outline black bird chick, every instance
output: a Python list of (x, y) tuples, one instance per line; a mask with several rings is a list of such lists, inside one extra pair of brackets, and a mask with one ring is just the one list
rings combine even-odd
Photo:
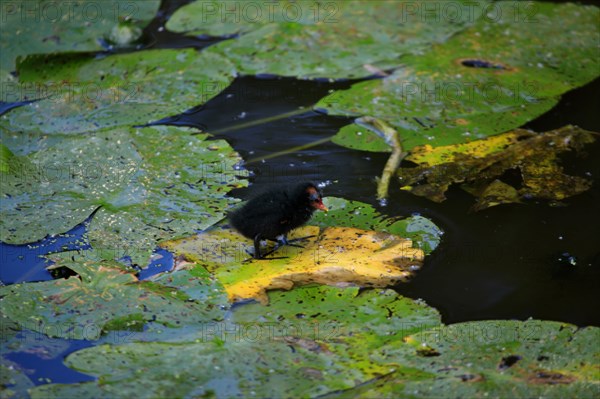
[(229, 216), (230, 223), (238, 232), (254, 241), (254, 258), (261, 259), (260, 248), (260, 241), (266, 239), (287, 244), (287, 234), (292, 230), (305, 224), (311, 217), (314, 211), (318, 209), (328, 211), (322, 200), (322, 194), (313, 183), (305, 182), (292, 187), (271, 189), (251, 199), (241, 208), (232, 212)]

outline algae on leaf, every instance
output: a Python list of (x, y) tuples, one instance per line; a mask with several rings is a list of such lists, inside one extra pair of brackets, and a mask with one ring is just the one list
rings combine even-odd
[(39, 132), (49, 134), (74, 134), (87, 133), (117, 126), (146, 124), (154, 120), (180, 113), (194, 106), (201, 105), (218, 94), (230, 84), (236, 72), (232, 64), (223, 57), (213, 54), (201, 53), (193, 49), (168, 49), (112, 55), (99, 59), (89, 54), (66, 54), (29, 56), (18, 64), (19, 82), (26, 87), (38, 87), (40, 100), (12, 110), (0, 118), (0, 126), (12, 131)]
[[(344, 1), (316, 2), (312, 1), (273, 3), (274, 11), (267, 13), (268, 3), (262, 3), (263, 13), (261, 18), (222, 18), (228, 13), (241, 16), (250, 9), (242, 2), (233, 4), (227, 1), (211, 2), (215, 9), (209, 12), (207, 2), (198, 2), (180, 10), (180, 15), (175, 14), (171, 26), (179, 31), (192, 29), (193, 33), (220, 34), (244, 33), (239, 37), (219, 43), (208, 48), (207, 52), (223, 55), (235, 64), (241, 74), (270, 74), (303, 78), (357, 78), (371, 76), (373, 69), (392, 69), (404, 64), (403, 56), (410, 54), (419, 54), (435, 43), (441, 43), (475, 22), (488, 2), (487, 0), (475, 2), (460, 0), (453, 3), (451, 10), (441, 7), (430, 7), (427, 1), (416, 1), (406, 4), (394, 0), (380, 1)], [(215, 21), (218, 17), (227, 22), (219, 24)]]
[[(600, 59), (597, 54), (600, 8), (589, 6), (535, 2), (520, 3), (499, 1), (490, 6), (488, 15), (483, 16), (472, 26), (421, 54), (402, 56), (402, 66), (391, 75), (382, 79), (356, 83), (349, 89), (335, 92), (324, 98), (315, 106), (335, 115), (358, 116), (370, 116), (386, 121), (399, 130), (404, 150), (420, 145), (440, 146), (460, 143), (504, 132), (518, 127), (551, 109), (565, 92), (590, 82), (599, 75)], [(354, 148), (369, 150), (372, 144), (364, 145), (352, 139), (358, 128), (351, 127), (341, 130), (335, 141), (340, 144), (353, 143)], [(522, 20), (529, 15), (523, 11), (530, 7), (534, 12), (531, 20)]]
[[(192, 234), (196, 231), (205, 229), (223, 218), (225, 210), (237, 200), (225, 196), (231, 189), (246, 185), (247, 181), (236, 174), (236, 165), (242, 160), (224, 140), (208, 140), (208, 135), (191, 135), (192, 129), (169, 127), (137, 129), (115, 129), (81, 137), (73, 136), (67, 140), (58, 140), (52, 145), (18, 158), (17, 168), (2, 174), (2, 194), (0, 236), (3, 242), (14, 244), (32, 243), (52, 234), (64, 233), (85, 220), (95, 211), (85, 236), (96, 251), (106, 251), (105, 259), (113, 259), (115, 253), (130, 257), (132, 263), (146, 267), (150, 254), (160, 241)], [(19, 135), (29, 145), (28, 137)], [(16, 140), (11, 142), (18, 148), (20, 143)]]
[(17, 364), (1, 356), (0, 361), (0, 388), (1, 386), (0, 397), (3, 399), (27, 397), (27, 391), (35, 386), (34, 384), (21, 367)]
[[(94, 340), (111, 330), (128, 330), (141, 331), (146, 322), (153, 321), (172, 327), (222, 320), (223, 315), (221, 297), (211, 295), (214, 284), (207, 275), (194, 280), (197, 285), (201, 285), (206, 295), (191, 297), (176, 288), (154, 282), (140, 281), (130, 272), (124, 271), (121, 265), (105, 261), (99, 262), (82, 260), (71, 262), (67, 261), (61, 264), (78, 274), (69, 278), (49, 281), (16, 284), (0, 288), (0, 298), (4, 315), (21, 326), (54, 337), (77, 339)], [(67, 260), (69, 254), (60, 255)]]
[[(417, 163), (417, 167), (405, 167), (398, 169), (398, 175), (402, 189), (438, 202), (445, 200), (444, 192), (454, 183), (463, 183), (463, 187), (478, 198), (473, 210), (479, 210), (505, 203), (513, 203), (530, 198), (537, 198), (558, 201), (585, 191), (592, 185), (588, 178), (566, 175), (558, 162), (558, 153), (573, 150), (580, 150), (584, 145), (594, 141), (594, 134), (574, 126), (567, 126), (562, 128), (539, 134), (521, 129), (464, 144), (436, 147), (426, 146), (416, 147), (405, 159)], [(522, 181), (520, 187), (514, 187), (501, 181), (502, 174), (511, 169), (519, 171)]]
[(329, 2), (323, 10), (323, 5), (311, 0), (283, 0), (276, 3), (255, 3), (233, 2), (226, 0), (213, 0), (209, 1), (195, 1), (178, 8), (167, 22), (166, 27), (169, 31), (194, 35), (227, 36), (242, 34), (253, 31), (269, 23), (295, 22), (308, 25), (318, 22), (319, 13), (323, 13), (322, 18), (330, 17), (332, 22), (339, 10), (340, 2)]
[(413, 381), (400, 373), (390, 375), (382, 385), (375, 382), (333, 397), (356, 397), (365, 398), (394, 397), (410, 395), (421, 398), (438, 398), (452, 391), (458, 397), (481, 397), (486, 396), (520, 398), (542, 397), (551, 398), (580, 397), (593, 397), (599, 392), (598, 372), (600, 329), (595, 327), (579, 328), (572, 325), (550, 321), (530, 320), (524, 322), (508, 320), (490, 320), (455, 324), (422, 331), (406, 339), (406, 343), (397, 342), (381, 349), (374, 357), (375, 361), (394, 360), (404, 366), (411, 366), (432, 375), (429, 380)]
[[(147, 0), (136, 2), (125, 0), (106, 1), (78, 0), (63, 2), (51, 2), (43, 0), (29, 0), (17, 2), (3, 2), (2, 7), (2, 18), (0, 18), (0, 50), (2, 54), (0, 65), (0, 82), (4, 82), (2, 74), (14, 71), (17, 57), (26, 55), (65, 52), (105, 51), (102, 42), (111, 38), (112, 31), (125, 21), (135, 28), (141, 28), (154, 18), (160, 4), (160, 0)], [(24, 98), (11, 98), (17, 91), (8, 90), (5, 98), (0, 98), (0, 102), (22, 101)]]
[[(269, 307), (256, 304), (235, 307), (230, 320), (210, 325), (205, 335), (193, 342), (165, 343), (137, 343), (125, 345), (104, 345), (75, 352), (66, 359), (66, 364), (74, 369), (97, 376), (99, 381), (77, 384), (50, 384), (32, 389), (32, 398), (51, 396), (68, 397), (86, 395), (94, 397), (130, 397), (139, 391), (140, 383), (150, 397), (172, 396), (261, 397), (314, 397), (344, 389), (349, 389), (382, 373), (389, 373), (389, 367), (384, 363), (378, 364), (369, 360), (369, 355), (383, 345), (399, 340), (410, 334), (439, 325), (439, 313), (424, 304), (400, 296), (391, 290), (379, 291), (371, 290), (361, 291), (357, 288), (313, 287), (302, 287), (293, 291), (272, 293)], [(411, 368), (395, 367), (408, 373)], [(330, 331), (329, 326), (340, 327)]]

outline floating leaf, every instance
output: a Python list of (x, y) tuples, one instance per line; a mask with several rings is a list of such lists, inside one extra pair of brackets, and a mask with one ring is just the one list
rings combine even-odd
[[(478, 202), (474, 209), (478, 210), (504, 203), (518, 202), (522, 199), (533, 197), (557, 201), (582, 192), (588, 189), (592, 183), (586, 178), (566, 175), (558, 164), (557, 154), (574, 149), (579, 150), (584, 145), (594, 141), (593, 134), (577, 127), (567, 126), (562, 128), (539, 134), (523, 130), (518, 130), (465, 144), (437, 147), (426, 146), (414, 148), (412, 152), (406, 159), (419, 164), (414, 168), (399, 168), (398, 173), (402, 188), (441, 203), (445, 198), (444, 193), (451, 184), (467, 182), (466, 189), (478, 197)], [(496, 179), (506, 171), (513, 168), (521, 172), (522, 188), (513, 187)]]
[(382, 70), (397, 67), (404, 63), (401, 57), (408, 54), (419, 54), (434, 43), (442, 43), (477, 20), (488, 1), (471, 2), (462, 0), (454, 3), (451, 18), (444, 14), (449, 11), (441, 7), (431, 7), (424, 11), (428, 2), (413, 2), (407, 7), (393, 0), (372, 2), (358, 1), (335, 1), (320, 3), (311, 1), (277, 3), (269, 13), (267, 3), (253, 7), (263, 11), (259, 18), (248, 18), (245, 13), (255, 11), (243, 3), (217, 2), (198, 2), (180, 10), (180, 15), (175, 14), (170, 26), (178, 30), (191, 30), (195, 33), (222, 34), (244, 32), (243, 36), (216, 44), (205, 51), (223, 55), (233, 62), (242, 74), (271, 74), (304, 78), (357, 78), (373, 75), (373, 69)]
[(356, 201), (351, 201), (340, 198), (328, 197), (324, 200), (330, 211), (326, 213), (321, 212), (315, 213), (310, 223), (322, 228), (334, 226), (353, 227), (366, 230), (371, 230), (393, 234), (410, 239), (417, 248), (423, 249), (425, 254), (429, 254), (439, 245), (443, 232), (430, 220), (424, 217), (416, 215), (401, 219), (384, 217), (370, 205)]
[(292, 336), (298, 344), (304, 340), (325, 352), (336, 357), (337, 361), (363, 373), (362, 379), (369, 379), (389, 372), (389, 365), (370, 361), (369, 356), (380, 348), (387, 344), (398, 341), (411, 334), (440, 324), (440, 315), (436, 310), (428, 306), (424, 302), (402, 297), (392, 290), (361, 290), (355, 287), (340, 288), (325, 286), (303, 286), (290, 291), (269, 291), (269, 306), (256, 303), (234, 308), (232, 320), (243, 328), (250, 328), (258, 325), (265, 329), (269, 328), (273, 336), (282, 336), (289, 337), (288, 342), (293, 344)]
[(2, 357), (0, 360), (0, 386), (2, 389), (0, 392), (0, 397), (3, 399), (27, 397), (27, 393), (28, 389), (33, 388), (35, 385), (21, 368), (19, 365)]
[[(369, 362), (367, 349), (374, 350), (380, 346), (439, 323), (439, 313), (425, 305), (400, 296), (392, 291), (361, 291), (357, 288), (344, 289), (332, 287), (302, 287), (290, 292), (272, 292), (269, 306), (258, 305), (238, 306), (232, 312), (232, 319), (226, 322), (213, 324), (206, 335), (194, 342), (176, 343), (143, 343), (115, 346), (101, 346), (78, 351), (68, 357), (66, 363), (72, 368), (98, 376), (100, 381), (80, 384), (52, 384), (39, 387), (32, 391), (33, 397), (76, 397), (86, 394), (92, 397), (127, 397), (144, 385), (148, 396), (198, 396), (211, 394), (220, 397), (246, 397), (254, 395), (258, 397), (313, 397), (342, 389), (349, 389), (381, 372), (389, 372), (384, 366)], [(131, 370), (145, 370), (141, 374)]]
[[(65, 2), (50, 2), (43, 0), (29, 0), (25, 2), (7, 2), (2, 5), (2, 17), (0, 21), (0, 47), (2, 54), (0, 69), (10, 72), (14, 70), (17, 57), (33, 54), (57, 53), (63, 51), (101, 51), (106, 49), (102, 46), (102, 41), (109, 37), (114, 28), (122, 21), (126, 20), (133, 26), (139, 29), (153, 19), (160, 5), (160, 0), (146, 0), (142, 2), (135, 2), (120, 0), (108, 2), (101, 2), (90, 0), (80, 0)], [(9, 98), (2, 98), (0, 101), (16, 101)]]
[(246, 339), (232, 339), (225, 343), (221, 341), (188, 343), (139, 343), (117, 346), (104, 345), (79, 351), (72, 354), (66, 360), (67, 365), (80, 371), (98, 376), (99, 381), (77, 384), (51, 384), (40, 386), (32, 390), (32, 398), (63, 397), (124, 398), (139, 397), (141, 383), (144, 387), (144, 397), (217, 397), (221, 398), (238, 397), (315, 397), (333, 390), (353, 387), (352, 370), (344, 370), (309, 350), (297, 347), (293, 351), (286, 342), (255, 343)]
[(36, 97), (42, 100), (14, 109), (1, 117), (0, 126), (10, 130), (59, 134), (85, 133), (122, 125), (142, 125), (157, 119), (176, 114), (203, 103), (220, 93), (233, 79), (235, 71), (231, 63), (222, 57), (214, 54), (200, 53), (193, 49), (155, 50), (108, 56), (98, 60), (87, 54), (69, 54), (38, 56), (29, 56), (19, 64), (19, 80), (22, 85), (31, 87)]
[(340, 4), (332, 2), (328, 3), (327, 10), (318, 10), (322, 6), (310, 0), (301, 0), (297, 1), (283, 0), (276, 4), (258, 3), (249, 4), (239, 3), (233, 3), (226, 0), (213, 0), (211, 1), (196, 1), (178, 8), (168, 20), (166, 27), (169, 31), (195, 35), (226, 36), (250, 32), (270, 23), (275, 22), (279, 23), (292, 21), (307, 25), (315, 23), (319, 12), (323, 13), (325, 18), (325, 13), (330, 14), (338, 13)]
[[(488, 14), (482, 17), (471, 27), (457, 34), (444, 43), (434, 45), (432, 49), (424, 54), (410, 55), (401, 58), (403, 66), (386, 78), (357, 83), (347, 90), (335, 92), (321, 100), (316, 106), (336, 115), (376, 117), (390, 123), (399, 131), (405, 151), (417, 146), (429, 144), (435, 146), (455, 144), (504, 132), (518, 127), (551, 109), (558, 101), (560, 95), (596, 78), (600, 69), (600, 60), (597, 56), (598, 20), (600, 13), (598, 7), (537, 2), (518, 3), (505, 1), (494, 3), (487, 8)], [(356, 127), (341, 130), (335, 141), (343, 145), (354, 140)], [(369, 149), (372, 145), (366, 146), (360, 141), (354, 143), (354, 148)]]
[[(196, 302), (179, 290), (153, 282), (140, 281), (132, 274), (109, 262), (86, 261), (65, 263), (65, 266), (75, 271), (78, 275), (69, 278), (40, 282), (16, 284), (0, 288), (0, 294), (3, 311), (8, 318), (26, 328), (54, 337), (76, 339), (97, 340), (101, 334), (111, 330), (141, 329), (147, 321), (154, 321), (173, 327), (222, 319), (223, 314), (217, 303), (210, 301), (215, 298), (203, 296), (203, 303)], [(204, 291), (210, 290), (212, 283), (206, 275), (195, 282), (205, 285)]]
[[(385, 360), (393, 360), (404, 366), (408, 365), (433, 375), (429, 380), (413, 381), (401, 373), (391, 374), (382, 385), (375, 381), (336, 397), (400, 397), (439, 398), (452, 391), (457, 397), (503, 397), (520, 398), (543, 397), (553, 398), (576, 397), (593, 397), (598, 391), (599, 374), (597, 365), (600, 358), (597, 343), (600, 339), (600, 329), (593, 327), (581, 329), (571, 325), (548, 321), (530, 320), (524, 322), (507, 320), (471, 322), (439, 327), (421, 332), (407, 339), (408, 345), (396, 342), (383, 350)], [(378, 351), (373, 360), (380, 360)]]
[[(97, 209), (85, 235), (96, 251), (106, 251), (105, 260), (129, 256), (134, 264), (145, 266), (151, 253), (160, 241), (190, 234), (207, 228), (224, 217), (224, 210), (236, 201), (225, 196), (230, 189), (245, 185), (246, 181), (239, 178), (235, 166), (241, 159), (224, 140), (207, 140), (207, 135), (190, 135), (191, 129), (168, 127), (138, 129), (116, 129), (82, 137), (73, 137), (67, 142), (59, 140), (55, 144), (18, 158), (17, 167), (8, 174), (2, 174), (1, 237), (3, 242), (14, 244), (30, 243), (42, 239), (47, 235), (65, 232), (85, 220)], [(22, 151), (30, 146), (28, 135), (17, 135), (24, 143), (15, 139), (10, 142)]]
[(10, 171), (10, 167), (14, 162), (14, 155), (10, 150), (9, 148), (5, 146), (1, 141), (0, 144), (0, 173), (9, 173)]
[(349, 148), (363, 151), (380, 152), (392, 152), (391, 147), (385, 142), (384, 138), (378, 135), (370, 129), (361, 124), (351, 124), (343, 127), (332, 137), (331, 141), (339, 145)]
[[(226, 228), (216, 228), (191, 237), (162, 244), (167, 248), (195, 262), (206, 266), (224, 286), (231, 300), (247, 299), (252, 298), (267, 302), (266, 290), (277, 289), (290, 289), (295, 285), (313, 283), (336, 285), (386, 286), (405, 280), (421, 267), (424, 257), (424, 250), (414, 247), (411, 240), (397, 235), (418, 219), (392, 223), (387, 221), (374, 219), (375, 214), (372, 208), (363, 204), (369, 213), (364, 216), (371, 226), (376, 225), (391, 232), (376, 231), (358, 228), (353, 218), (361, 215), (358, 204), (338, 199), (326, 198), (325, 203), (332, 209), (331, 216), (326, 219), (315, 218), (314, 222), (321, 223), (324, 227), (308, 226), (296, 230), (290, 235), (290, 239), (298, 238), (302, 248), (286, 246), (277, 249), (270, 255), (272, 259), (241, 262), (250, 258), (244, 247), (247, 240), (236, 232)], [(425, 235), (423, 229), (417, 228), (411, 234), (419, 233)], [(334, 225), (339, 219), (344, 220), (346, 225)]]

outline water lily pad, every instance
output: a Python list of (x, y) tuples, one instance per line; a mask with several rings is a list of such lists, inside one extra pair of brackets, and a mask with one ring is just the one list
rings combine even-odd
[[(1, 240), (7, 243), (20, 244), (34, 242), (48, 235), (62, 233), (82, 222), (95, 212), (85, 236), (95, 250), (106, 252), (105, 259), (129, 257), (134, 264), (146, 266), (151, 253), (160, 241), (188, 235), (207, 228), (224, 217), (224, 210), (237, 201), (225, 195), (230, 189), (248, 184), (245, 180), (236, 176), (236, 164), (242, 160), (224, 140), (209, 140), (207, 135), (190, 135), (191, 129), (168, 127), (138, 129), (116, 129), (82, 137), (73, 137), (24, 156), (17, 157), (10, 173), (2, 175)], [(30, 137), (18, 135), (28, 144)]]
[(0, 386), (2, 387), (2, 391), (0, 391), (0, 397), (3, 399), (27, 397), (27, 393), (28, 389), (33, 388), (34, 384), (21, 368), (19, 365), (2, 357), (0, 360)]
[(355, 123), (343, 127), (332, 137), (331, 141), (339, 145), (349, 148), (363, 151), (380, 152), (391, 152), (391, 147), (386, 143), (384, 138), (378, 135), (370, 129), (362, 125)]
[[(473, 210), (478, 210), (504, 203), (513, 203), (533, 197), (557, 201), (583, 192), (591, 186), (591, 181), (582, 177), (566, 175), (558, 162), (558, 154), (565, 151), (578, 150), (586, 144), (594, 141), (594, 134), (577, 127), (567, 126), (562, 128), (539, 134), (530, 131), (518, 130), (465, 144), (438, 147), (424, 146), (415, 148), (406, 158), (419, 166), (411, 168), (405, 167), (398, 170), (399, 178), (403, 189), (438, 202), (445, 200), (444, 193), (452, 183), (464, 183), (465, 188), (479, 199)], [(520, 172), (522, 179), (521, 187), (514, 187), (497, 179), (510, 169), (514, 169)]]
[[(65, 2), (50, 2), (42, 0), (29, 0), (25, 2), (3, 2), (0, 21), (0, 47), (2, 54), (0, 69), (10, 72), (14, 70), (17, 57), (33, 54), (44, 54), (61, 52), (88, 51), (100, 51), (105, 49), (102, 42), (110, 38), (111, 32), (126, 20), (134, 27), (139, 29), (153, 19), (160, 5), (160, 0), (146, 0), (142, 2), (134, 2), (122, 0), (107, 2), (87, 0), (81, 0)], [(0, 101), (15, 101), (3, 97)]]
[(600, 355), (597, 344), (600, 339), (600, 329), (593, 327), (580, 329), (575, 326), (549, 321), (530, 320), (525, 322), (515, 321), (483, 321), (456, 324), (423, 331), (407, 339), (408, 345), (395, 343), (383, 351), (387, 360), (393, 359), (403, 365), (410, 365), (433, 375), (430, 380), (412, 381), (401, 374), (390, 375), (383, 384), (365, 384), (358, 392), (348, 391), (348, 395), (341, 395), (335, 397), (404, 397), (409, 394), (421, 398), (438, 398), (452, 392), (457, 397), (481, 397), (485, 396), (522, 398), (541, 397), (555, 398), (572, 397), (593, 397), (598, 391), (598, 381), (599, 375), (597, 366)]
[(341, 288), (326, 286), (303, 286), (290, 291), (269, 291), (269, 306), (256, 303), (234, 308), (232, 321), (248, 329), (258, 327), (276, 337), (288, 337), (287, 342), (317, 348), (336, 357), (336, 361), (361, 372), (364, 381), (390, 372), (390, 366), (384, 362), (372, 362), (369, 357), (383, 346), (396, 341), (401, 342), (404, 337), (440, 324), (440, 314), (423, 302), (403, 297), (391, 290), (380, 289), (361, 290), (356, 287)]
[(175, 344), (157, 343), (140, 343), (117, 346), (104, 345), (75, 352), (67, 358), (66, 363), (79, 371), (96, 375), (101, 382), (74, 384), (51, 384), (38, 387), (32, 390), (32, 398), (63, 397), (88, 397), (125, 398), (139, 395), (141, 383), (144, 387), (144, 396), (151, 397), (273, 397), (314, 397), (333, 390), (353, 387), (352, 373), (341, 369), (320, 356), (300, 347), (293, 349), (284, 342), (273, 341), (268, 344), (233, 339), (225, 344), (220, 341)]
[(319, 9), (323, 6), (311, 0), (302, 0), (296, 1), (284, 0), (277, 3), (254, 3), (250, 4), (223, 0), (213, 0), (211, 1), (195, 1), (180, 7), (169, 19), (166, 25), (167, 30), (190, 35), (228, 36), (250, 32), (270, 23), (275, 22), (279, 23), (292, 21), (304, 24), (315, 24), (320, 12), (323, 18), (329, 16), (333, 20), (339, 9), (341, 2), (329, 2), (326, 9)]
[(422, 216), (414, 215), (403, 219), (393, 218), (387, 218), (370, 205), (356, 201), (351, 201), (340, 198), (328, 197), (324, 199), (330, 212), (325, 213), (319, 212), (314, 215), (310, 223), (322, 228), (332, 226), (355, 227), (361, 229), (385, 232), (407, 238), (412, 240), (414, 246), (423, 250), (426, 255), (431, 253), (440, 243), (443, 232), (430, 220)]
[[(331, 216), (315, 217), (311, 223), (320, 223), (322, 227), (308, 226), (295, 230), (288, 239), (303, 239), (297, 242), (303, 247), (285, 246), (276, 248), (268, 260), (252, 260), (246, 251), (247, 239), (230, 229), (219, 227), (204, 232), (198, 235), (161, 244), (170, 250), (183, 255), (190, 260), (206, 266), (224, 286), (231, 300), (254, 298), (264, 303), (269, 301), (265, 291), (275, 289), (290, 289), (296, 285), (314, 283), (333, 285), (351, 285), (384, 287), (407, 279), (421, 267), (425, 253), (421, 248), (413, 246), (412, 240), (403, 237), (402, 233), (411, 230), (410, 236), (423, 239), (423, 246), (431, 249), (435, 244), (435, 240), (425, 242), (424, 238), (436, 233), (426, 229), (427, 223), (419, 227), (410, 223), (418, 223), (416, 219), (391, 222), (376, 214), (370, 206), (362, 204), (367, 211), (360, 214), (361, 204), (328, 197), (324, 201), (332, 209)], [(359, 222), (362, 217), (368, 226)]]
[(29, 88), (35, 98), (44, 99), (12, 110), (0, 118), (0, 126), (13, 131), (40, 132), (50, 134), (64, 134), (85, 133), (116, 126), (145, 124), (157, 119), (183, 112), (187, 109), (202, 104), (218, 94), (229, 85), (236, 73), (232, 64), (222, 57), (214, 54), (201, 53), (191, 49), (153, 50), (133, 53), (113, 55), (97, 59), (88, 54), (63, 54), (26, 57), (18, 66), (20, 84)]
[[(213, 324), (210, 333), (194, 342), (172, 343), (143, 343), (115, 346), (106, 345), (75, 352), (66, 359), (67, 365), (80, 371), (98, 376), (100, 381), (80, 384), (49, 384), (32, 390), (33, 397), (54, 396), (66, 397), (87, 394), (94, 397), (127, 397), (143, 383), (149, 396), (194, 396), (211, 394), (220, 397), (240, 396), (313, 397), (343, 389), (349, 389), (381, 372), (389, 372), (385, 367), (368, 361), (368, 349), (374, 350), (380, 346), (439, 323), (439, 314), (433, 309), (390, 291), (370, 290), (359, 292), (359, 288), (303, 287), (289, 292), (272, 292), (269, 307), (256, 304), (236, 307), (226, 322)], [(351, 349), (361, 341), (362, 346)], [(145, 370), (141, 374), (134, 370)]]
[[(386, 78), (357, 83), (347, 90), (335, 92), (321, 100), (316, 106), (336, 115), (376, 117), (390, 123), (399, 131), (405, 151), (415, 146), (428, 144), (436, 146), (460, 143), (514, 129), (551, 109), (558, 101), (560, 94), (596, 79), (600, 67), (597, 48), (599, 8), (591, 6), (531, 2), (520, 4), (508, 2), (495, 2), (488, 12), (471, 27), (457, 34), (444, 43), (434, 45), (431, 50), (421, 54), (402, 57), (403, 66)], [(341, 130), (335, 141), (343, 145), (350, 141), (355, 142), (356, 126)], [(370, 149), (360, 140), (353, 144), (355, 148)]]
[[(477, 20), (487, 1), (482, 1), (475, 3), (462, 0), (454, 3), (451, 11), (444, 7), (427, 7), (427, 2), (411, 2), (409, 7), (394, 1), (365, 2), (361, 1), (334, 1), (323, 3), (309, 1), (296, 3), (273, 3), (274, 11), (268, 14), (267, 3), (254, 3), (257, 8), (263, 8), (261, 18), (248, 18), (247, 12), (255, 12), (243, 3), (216, 2), (212, 3), (202, 2), (188, 6), (172, 24), (175, 29), (190, 30), (212, 34), (246, 32), (238, 38), (222, 42), (209, 48), (208, 52), (221, 54), (230, 59), (242, 74), (271, 74), (304, 78), (358, 78), (372, 75), (374, 70), (394, 68), (404, 63), (401, 57), (408, 54), (419, 54), (434, 43), (442, 43)], [(212, 5), (218, 10), (213, 12), (206, 9)], [(220, 19), (225, 23), (216, 23)]]
[[(64, 266), (76, 272), (77, 276), (49, 281), (17, 284), (0, 288), (0, 294), (3, 311), (8, 318), (26, 328), (54, 337), (76, 339), (97, 340), (101, 334), (111, 330), (141, 329), (146, 321), (154, 321), (173, 327), (222, 319), (223, 313), (217, 303), (213, 302), (210, 296), (203, 295), (201, 304), (179, 290), (155, 282), (139, 281), (133, 274), (110, 262), (65, 262)], [(211, 281), (206, 275), (194, 281), (200, 285), (204, 285), (205, 292), (210, 293)]]

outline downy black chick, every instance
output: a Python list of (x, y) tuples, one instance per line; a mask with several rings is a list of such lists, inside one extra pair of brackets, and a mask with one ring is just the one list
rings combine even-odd
[(261, 259), (260, 246), (260, 241), (266, 239), (276, 241), (287, 245), (287, 234), (292, 230), (305, 224), (311, 217), (316, 209), (328, 211), (322, 200), (322, 194), (314, 184), (309, 182), (305, 182), (294, 186), (271, 189), (249, 200), (246, 204), (229, 215), (230, 224), (239, 232), (246, 237), (254, 240), (254, 258)]

